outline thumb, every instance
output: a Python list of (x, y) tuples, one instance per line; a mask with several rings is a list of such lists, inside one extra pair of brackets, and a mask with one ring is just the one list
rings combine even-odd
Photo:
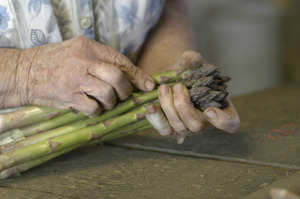
[(240, 120), (237, 114), (231, 115), (225, 112), (220, 109), (216, 108), (209, 108), (204, 111), (204, 115), (209, 122), (214, 126), (219, 129), (225, 131), (229, 133), (235, 133), (239, 127), (240, 125)]
[(199, 67), (201, 65), (206, 62), (202, 55), (199, 53), (195, 51), (190, 50), (186, 50), (188, 51), (183, 52), (179, 58), (176, 63), (173, 64), (173, 67), (176, 68), (183, 68), (187, 69)]

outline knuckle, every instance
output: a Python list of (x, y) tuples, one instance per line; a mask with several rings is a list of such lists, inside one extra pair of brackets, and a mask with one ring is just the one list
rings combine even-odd
[(124, 82), (126, 79), (124, 74), (120, 71), (116, 71), (113, 76), (112, 83), (113, 81), (113, 86), (116, 87), (120, 86), (120, 85), (124, 84)]
[(182, 56), (185, 57), (190, 57), (198, 53), (192, 50), (187, 50), (183, 52)]
[(108, 86), (105, 90), (102, 90), (100, 96), (102, 97), (98, 97), (101, 99), (102, 103), (103, 103), (114, 106), (116, 102), (116, 97), (115, 92), (112, 86)]
[(183, 66), (188, 67), (196, 67), (204, 63), (205, 61), (203, 57), (200, 53), (196, 52), (197, 51), (187, 50), (189, 51), (185, 51), (182, 55), (182, 59), (183, 61), (181, 62)]
[(116, 104), (115, 96), (114, 98), (110, 98), (105, 100), (105, 109), (108, 110), (112, 109)]
[(128, 88), (130, 89), (126, 89), (123, 95), (124, 96), (119, 96), (121, 100), (124, 100), (128, 98), (132, 92), (132, 87)]
[(116, 51), (115, 50), (113, 57), (113, 59), (116, 65), (124, 65), (124, 61), (126, 60), (126, 57), (118, 52)]
[(125, 74), (129, 76), (128, 78), (132, 79), (134, 79), (132, 80), (141, 78), (142, 74), (141, 70), (133, 65), (129, 59), (124, 55), (123, 55), (118, 52), (116, 52), (115, 51), (113, 61), (114, 59), (114, 65), (118, 66)]
[(180, 123), (172, 121), (172, 123), (170, 120), (170, 124), (174, 129), (175, 131), (180, 132), (187, 130), (186, 129), (186, 128), (180, 121)]
[(186, 106), (186, 104), (184, 100), (176, 98), (178, 99), (174, 100), (174, 106), (175, 106), (177, 110), (185, 110)]
[(195, 133), (200, 132), (204, 130), (204, 124), (198, 121), (194, 121), (190, 123), (189, 130)]
[(90, 40), (86, 37), (81, 35), (79, 36), (77, 36), (69, 41), (73, 42), (71, 43), (78, 46), (85, 46), (89, 41)]

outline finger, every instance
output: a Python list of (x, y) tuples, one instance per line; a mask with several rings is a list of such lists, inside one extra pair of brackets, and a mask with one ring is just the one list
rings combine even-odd
[(130, 83), (127, 79), (126, 77), (120, 69), (113, 65), (102, 62), (101, 63), (95, 64), (88, 69), (88, 72), (92, 75), (112, 86), (115, 90), (119, 98), (122, 100), (126, 99), (132, 92), (132, 87)]
[(119, 52), (112, 48), (105, 46), (100, 48), (98, 45), (95, 49), (100, 60), (102, 60), (108, 63), (116, 66), (120, 68), (126, 75), (130, 82), (131, 82), (138, 88), (145, 91), (149, 91), (154, 89), (155, 85), (155, 83), (153, 79), (147, 74), (137, 67), (125, 56), (119, 53)]
[(173, 97), (173, 93), (171, 89), (168, 85), (164, 84), (165, 85), (161, 85), (158, 90), (159, 94), (159, 100), (162, 108), (170, 124), (176, 132), (183, 132), (187, 130), (187, 129), (185, 125), (180, 118), (174, 106)]
[(153, 127), (155, 129), (163, 136), (170, 136), (173, 132), (174, 131), (170, 125), (168, 121), (164, 115), (160, 108), (153, 104), (152, 104), (146, 107), (146, 117), (149, 122)]
[(174, 105), (178, 114), (185, 125), (189, 130), (195, 133), (200, 132), (210, 127), (204, 116), (200, 113), (200, 111), (195, 108), (190, 99), (190, 96), (188, 91), (186, 87), (185, 87), (181, 84), (177, 84), (173, 86), (174, 96)]
[(86, 115), (91, 116), (89, 117), (94, 117), (98, 116), (101, 112), (102, 110), (98, 103), (90, 98), (85, 95), (87, 94), (81, 93), (83, 94), (79, 94), (73, 97), (73, 101), (70, 106), (72, 108), (81, 112)]
[(198, 67), (204, 63), (206, 62), (202, 55), (200, 53), (190, 50), (184, 52), (173, 66), (175, 68), (194, 68)]
[(237, 112), (234, 107), (230, 99), (228, 98), (226, 98), (227, 104), (228, 102), (228, 107), (227, 107), (223, 110), (216, 108), (209, 108), (204, 111), (204, 114), (208, 121), (212, 124), (217, 128), (227, 132), (230, 133), (235, 133), (238, 129), (240, 126), (240, 119)]
[(95, 97), (101, 104), (103, 108), (103, 109), (108, 110), (112, 109), (115, 106), (117, 99), (114, 89), (112, 86), (92, 76), (88, 76), (88, 77), (85, 81), (85, 82), (81, 87), (82, 92), (84, 92), (89, 95)]

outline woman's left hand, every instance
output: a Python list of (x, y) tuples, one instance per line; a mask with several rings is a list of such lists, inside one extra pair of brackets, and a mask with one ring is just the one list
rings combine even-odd
[[(229, 98), (225, 98), (229, 106), (222, 110), (218, 108), (208, 108), (203, 112), (194, 107), (193, 103), (191, 101), (188, 89), (182, 84), (178, 83), (172, 87), (166, 84), (159, 86), (158, 93), (161, 108), (164, 114), (160, 111), (158, 107), (148, 107), (148, 116), (154, 113), (159, 116), (159, 120), (155, 122), (150, 122), (162, 136), (170, 136), (178, 139), (179, 142), (182, 142), (186, 136), (191, 136), (202, 132), (207, 129), (214, 127), (227, 132), (232, 133), (236, 132), (240, 125), (240, 120), (237, 112)], [(194, 67), (202, 61), (202, 57), (199, 53), (192, 51), (186, 51), (177, 62), (178, 65), (183, 68), (189, 68)]]

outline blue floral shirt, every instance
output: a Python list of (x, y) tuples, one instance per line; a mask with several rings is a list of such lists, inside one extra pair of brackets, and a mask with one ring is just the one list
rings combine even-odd
[(149, 31), (157, 22), (159, 18), (164, 4), (164, 0), (0, 0), (0, 47), (25, 49), (44, 44), (62, 41), (79, 35), (83, 35), (102, 43), (113, 47), (122, 53), (128, 55), (138, 51), (145, 39)]

